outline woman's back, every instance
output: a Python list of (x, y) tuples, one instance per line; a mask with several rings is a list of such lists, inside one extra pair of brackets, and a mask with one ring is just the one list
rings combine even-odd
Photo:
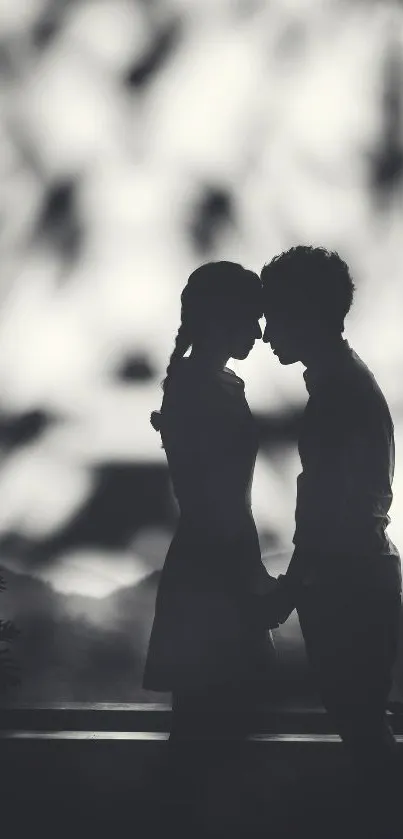
[(258, 446), (256, 427), (245, 398), (243, 381), (229, 370), (213, 373), (202, 368), (190, 359), (182, 359), (165, 391), (161, 415), (161, 435), (166, 453), (174, 490), (178, 501), (182, 518), (191, 521), (195, 527), (218, 528), (222, 535), (226, 533), (233, 538), (239, 518), (250, 514), (252, 477)]

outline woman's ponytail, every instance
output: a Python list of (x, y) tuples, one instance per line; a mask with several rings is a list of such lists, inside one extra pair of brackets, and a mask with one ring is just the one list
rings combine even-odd
[[(174, 348), (169, 360), (165, 378), (162, 384), (163, 390), (171, 377), (176, 365), (183, 357), (188, 349), (191, 345), (191, 342), (188, 330), (186, 326), (182, 321), (176, 336)], [(153, 411), (150, 416), (150, 422), (155, 431), (160, 432), (161, 430), (161, 415), (159, 411)]]
[(190, 346), (191, 342), (188, 330), (185, 323), (182, 321), (176, 336), (174, 349), (170, 357), (166, 372), (166, 376), (162, 386), (165, 388), (167, 382), (171, 377), (176, 365), (183, 357)]

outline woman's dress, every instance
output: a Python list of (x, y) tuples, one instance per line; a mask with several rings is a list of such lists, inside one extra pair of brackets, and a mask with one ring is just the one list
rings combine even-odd
[(227, 369), (218, 373), (204, 371), (191, 358), (180, 361), (165, 390), (161, 412), (161, 432), (174, 490), (180, 509), (179, 523), (165, 560), (156, 600), (155, 612), (143, 682), (145, 688), (158, 691), (202, 693), (213, 688), (262, 685), (272, 678), (274, 651), (271, 635), (258, 620), (257, 599), (274, 585), (262, 562), (257, 532), (251, 510), (251, 487), (258, 446), (257, 430), (245, 397), (243, 381)]

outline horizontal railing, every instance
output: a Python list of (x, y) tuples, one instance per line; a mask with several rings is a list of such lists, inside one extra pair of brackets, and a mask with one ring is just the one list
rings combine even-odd
[[(20, 706), (16, 707), (6, 706), (0, 707), (0, 730), (3, 734), (9, 731), (42, 732), (93, 732), (100, 734), (104, 732), (115, 733), (118, 740), (119, 733), (134, 734), (148, 733), (163, 734), (171, 729), (171, 710), (170, 705), (133, 703), (54, 703), (49, 705), (41, 704)], [(285, 708), (269, 709), (263, 707), (255, 711), (251, 718), (251, 728), (254, 737), (286, 735), (335, 735), (335, 730), (329, 717), (322, 708), (310, 709)], [(389, 720), (396, 735), (403, 735), (403, 714), (389, 714)]]

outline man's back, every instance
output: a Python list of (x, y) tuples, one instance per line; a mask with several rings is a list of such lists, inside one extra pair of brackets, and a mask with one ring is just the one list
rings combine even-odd
[(305, 380), (310, 397), (307, 404), (300, 433), (299, 449), (303, 470), (298, 479), (296, 522), (294, 542), (298, 551), (306, 555), (309, 564), (320, 575), (330, 570), (350, 574), (356, 569), (359, 575), (367, 576), (375, 559), (388, 557), (391, 576), (401, 575), (398, 551), (386, 534), (392, 497), (392, 484), (394, 469), (394, 439), (393, 424), (386, 401), (372, 373), (344, 340), (330, 359), (314, 373), (306, 371)]

